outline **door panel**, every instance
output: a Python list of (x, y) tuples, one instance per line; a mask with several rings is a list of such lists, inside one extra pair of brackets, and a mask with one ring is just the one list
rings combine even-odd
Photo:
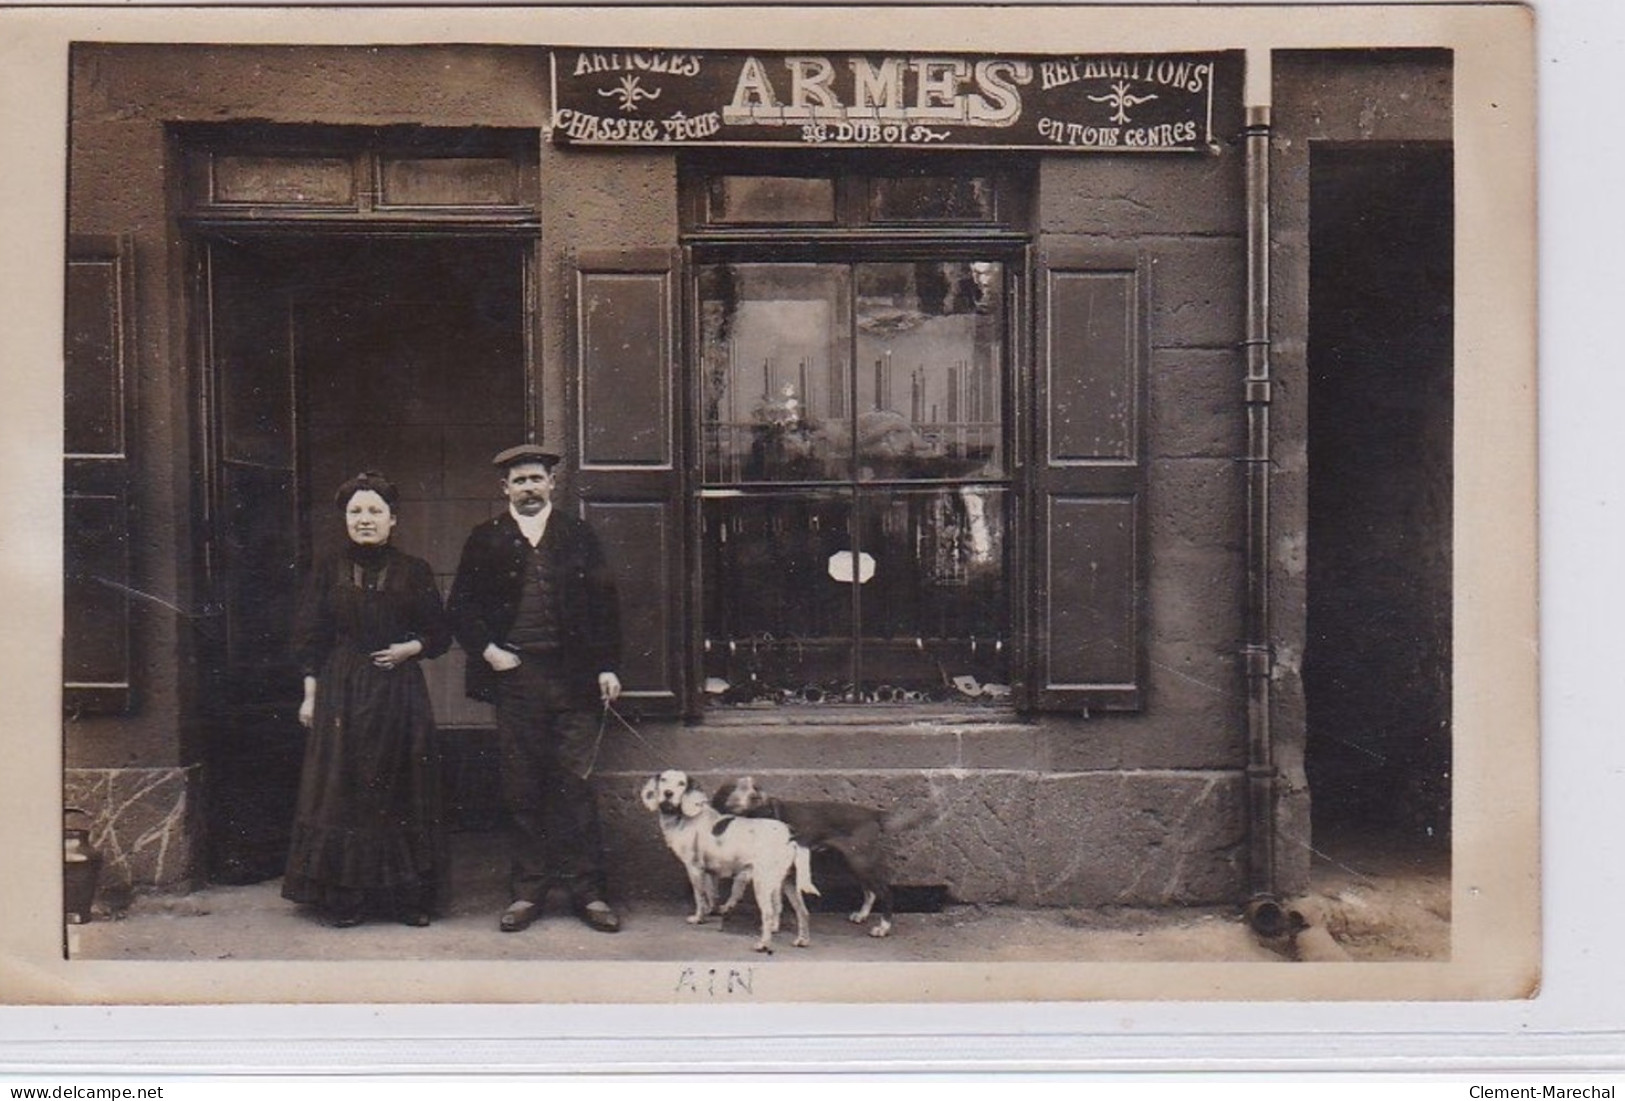
[(291, 653), (290, 638), (300, 562), (301, 524), (296, 459), (296, 409), (288, 295), (265, 285), (258, 258), (241, 247), (213, 242), (207, 249), (210, 368), (216, 460), (211, 476), (211, 583), (224, 624), (216, 673), (208, 694), (215, 716), (209, 755), (210, 875), (217, 882), (250, 882), (278, 874), (284, 859), (302, 749), (302, 732), (297, 722), (299, 671)]

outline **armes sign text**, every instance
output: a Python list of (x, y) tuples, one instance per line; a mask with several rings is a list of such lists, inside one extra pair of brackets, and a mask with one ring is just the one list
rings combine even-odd
[(1098, 152), (1204, 151), (1210, 149), (1218, 54), (1001, 56), (745, 53), (557, 49), (552, 53), (553, 139), (560, 144), (602, 145), (930, 147), (1062, 150)]

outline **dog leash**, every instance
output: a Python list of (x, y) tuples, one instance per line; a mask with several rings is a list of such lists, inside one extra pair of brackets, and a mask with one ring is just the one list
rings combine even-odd
[(611, 715), (632, 735), (634, 739), (646, 749), (654, 759), (658, 760), (661, 754), (646, 740), (632, 723), (615, 707), (612, 701), (606, 698), (603, 702), (603, 712), (601, 716), (598, 738), (601, 742), (608, 720)]

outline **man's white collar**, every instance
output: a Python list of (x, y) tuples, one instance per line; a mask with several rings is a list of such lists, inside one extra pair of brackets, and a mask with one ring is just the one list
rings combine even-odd
[(541, 511), (533, 516), (527, 516), (521, 513), (511, 505), (509, 510), (528, 542), (533, 546), (538, 545), (545, 531), (552, 509), (551, 502), (548, 502)]

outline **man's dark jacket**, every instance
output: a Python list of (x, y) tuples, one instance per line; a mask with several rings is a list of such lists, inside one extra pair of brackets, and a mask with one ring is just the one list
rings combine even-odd
[[(447, 606), (457, 640), (467, 653), (465, 688), (470, 698), (492, 701), (497, 677), (482, 655), (488, 643), (504, 646), (519, 610), (528, 543), (510, 512), (506, 511), (474, 528), (465, 543)], [(571, 676), (592, 679), (600, 672), (617, 670), (620, 659), (619, 607), (614, 579), (592, 530), (581, 519), (566, 512), (555, 503), (537, 551), (551, 558), (552, 574), (557, 580), (557, 610), (562, 652)]]

